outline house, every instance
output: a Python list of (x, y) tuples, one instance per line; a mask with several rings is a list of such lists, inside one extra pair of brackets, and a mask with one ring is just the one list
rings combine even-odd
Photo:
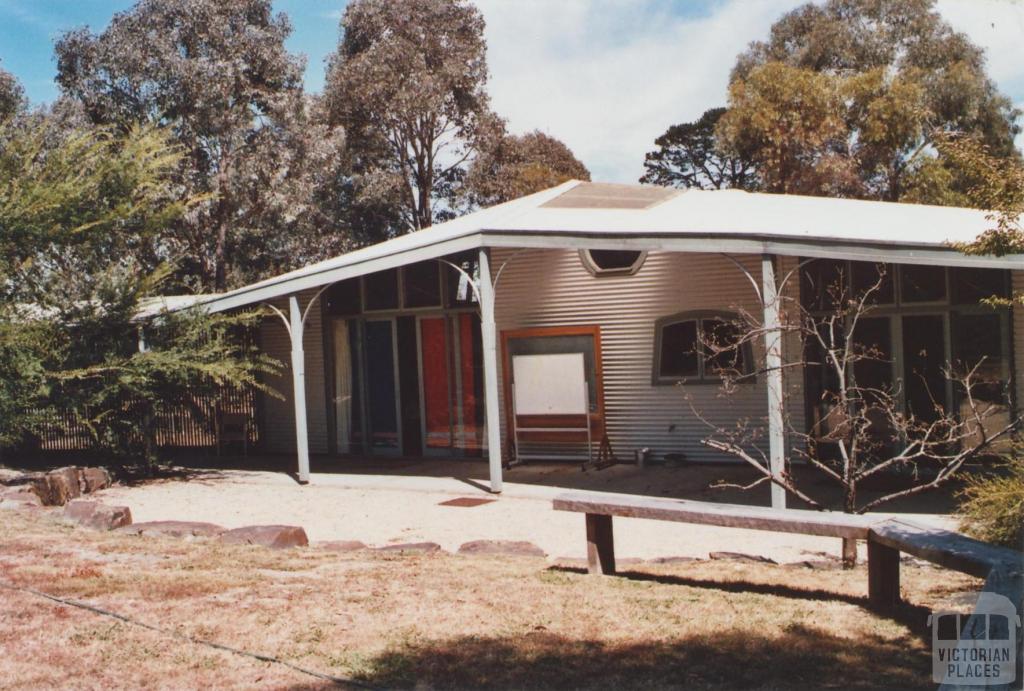
[[(694, 408), (720, 421), (765, 418), (773, 468), (782, 468), (786, 440), (782, 412), (770, 404), (786, 388), (794, 400), (820, 384), (812, 371), (758, 374), (725, 401), (719, 394), (715, 372), (696, 347), (695, 333), (736, 310), (763, 311), (766, 326), (777, 322), (778, 301), (772, 297), (785, 275), (844, 266), (848, 275), (883, 262), (893, 270), (874, 318), (876, 335), (892, 353), (890, 380), (930, 380), (952, 406), (955, 393), (942, 379), (940, 363), (956, 353), (982, 354), (1003, 386), (1007, 407), (1024, 394), (1019, 363), (1024, 362), (1024, 320), (1006, 310), (980, 306), (980, 296), (1024, 290), (1024, 257), (969, 257), (950, 247), (951, 242), (970, 241), (992, 225), (983, 212), (958, 208), (724, 191), (697, 191), (571, 181), (563, 185), (200, 301), (212, 310), (229, 310), (264, 304), (277, 313), (261, 326), (261, 348), (291, 366), (273, 385), (287, 397), (261, 400), (261, 433), (267, 450), (297, 455), (300, 479), (309, 480), (309, 453), (372, 456), (488, 458), (492, 490), (501, 490), (502, 462), (533, 448), (534, 454), (581, 456), (584, 436), (624, 460), (642, 447), (655, 457), (678, 453), (698, 462), (722, 459), (699, 442), (707, 432)], [(563, 408), (517, 415), (513, 360), (526, 355), (576, 355), (572, 358), (528, 361), (540, 368), (531, 373)], [(808, 404), (787, 409), (789, 424), (806, 427), (817, 414), (811, 393)], [(747, 357), (772, 364), (778, 348), (766, 345)], [(907, 384), (906, 406), (918, 405), (919, 390)], [(792, 346), (770, 329), (765, 343)], [(800, 291), (801, 280), (788, 280), (782, 291)]]

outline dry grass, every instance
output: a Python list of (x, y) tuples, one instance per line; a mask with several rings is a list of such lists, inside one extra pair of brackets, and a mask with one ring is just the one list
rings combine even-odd
[[(978, 587), (973, 579), (929, 568), (904, 568), (904, 593), (912, 603), (894, 619), (878, 617), (864, 607), (865, 571), (822, 571), (722, 562), (638, 566), (622, 577), (591, 578), (576, 570), (554, 568), (541, 559), (464, 557), (442, 554), (411, 556), (366, 552), (340, 554), (310, 549), (275, 552), (260, 548), (98, 533), (64, 526), (47, 513), (0, 513), (0, 581), (94, 604), (167, 630), (279, 657), (303, 667), (377, 686), (578, 688), (667, 687), (706, 688), (931, 688), (925, 621), (929, 608), (952, 593)], [(0, 588), (0, 686), (7, 688), (233, 688), (238, 687), (319, 688), (327, 683), (287, 668), (234, 655), (17, 591)]]

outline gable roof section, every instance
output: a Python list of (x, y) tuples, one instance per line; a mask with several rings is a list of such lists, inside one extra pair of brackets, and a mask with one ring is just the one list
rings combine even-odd
[(985, 212), (971, 209), (736, 191), (674, 190), (656, 187), (570, 181), (553, 188), (339, 256), (222, 294), (197, 300), (216, 312), (264, 301), (361, 275), (480, 247), (529, 247), (615, 249), (660, 249), (669, 251), (755, 253), (913, 263), (1024, 269), (1024, 257), (967, 257), (949, 247), (950, 242), (969, 242), (994, 225)]

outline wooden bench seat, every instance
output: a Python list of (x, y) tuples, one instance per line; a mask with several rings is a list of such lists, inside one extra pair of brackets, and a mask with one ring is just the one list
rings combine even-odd
[(1015, 551), (992, 546), (953, 532), (932, 529), (901, 520), (828, 512), (761, 507), (648, 497), (622, 497), (586, 492), (569, 492), (558, 496), (552, 501), (555, 510), (585, 513), (588, 569), (591, 574), (614, 574), (615, 564), (612, 518), (616, 516), (865, 540), (868, 547), (868, 594), (870, 603), (880, 609), (894, 609), (899, 603), (899, 560), (901, 551), (946, 567), (990, 580), (995, 573), (1024, 572), (1024, 555)]

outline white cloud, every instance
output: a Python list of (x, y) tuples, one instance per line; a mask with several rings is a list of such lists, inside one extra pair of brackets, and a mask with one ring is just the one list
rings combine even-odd
[(491, 93), (496, 111), (506, 117), (513, 132), (540, 129), (565, 141), (598, 180), (635, 182), (642, 172), (643, 154), (652, 148), (654, 139), (672, 124), (699, 116), (705, 109), (725, 103), (728, 75), (738, 53), (751, 41), (764, 36), (773, 19), (800, 3), (796, 0), (729, 0), (704, 16), (675, 17), (665, 2), (613, 0), (516, 1), (478, 0), (487, 23), (488, 56), (492, 74)]
[[(1018, 108), (1024, 110), (1024, 22), (1024, 3), (1020, 0), (938, 0), (937, 6), (940, 12), (953, 28), (966, 34), (977, 45), (985, 49), (988, 72), (1002, 92), (1014, 99)], [(1016, 138), (1018, 148), (1024, 149), (1024, 132)]]
[[(728, 75), (738, 53), (751, 41), (766, 37), (771, 24), (787, 11), (803, 3), (799, 0), (724, 0), (693, 16), (680, 16), (680, 5), (657, 0), (476, 0), (487, 22), (488, 57), (492, 74), (491, 91), (494, 107), (517, 133), (537, 128), (565, 141), (599, 181), (635, 182), (642, 173), (643, 156), (670, 124), (697, 118), (707, 108), (725, 104)], [(988, 50), (990, 73), (1003, 90), (1024, 101), (1024, 68), (1020, 46), (1024, 28), (1024, 6), (1018, 2), (991, 0), (940, 0), (940, 9), (950, 22)]]

